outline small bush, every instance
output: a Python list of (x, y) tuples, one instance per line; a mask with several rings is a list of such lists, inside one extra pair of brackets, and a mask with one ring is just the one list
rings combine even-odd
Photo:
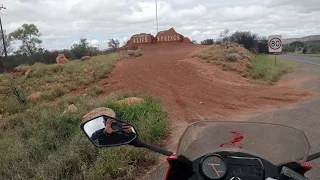
[(41, 96), (41, 100), (51, 101), (56, 99), (56, 98), (61, 96), (65, 94), (67, 91), (63, 86), (59, 85), (58, 85), (56, 86), (55, 86), (48, 90), (44, 91), (42, 95)]
[(205, 45), (212, 45), (216, 42), (212, 39), (206, 39), (202, 41), (201, 40), (200, 44)]
[(247, 78), (249, 77), (249, 73), (245, 72), (247, 73), (243, 73), (242, 76), (242, 77)]
[(90, 95), (94, 97), (95, 97), (103, 92), (103, 90), (99, 87), (95, 86), (91, 88), (90, 91)]
[(227, 69), (228, 71), (227, 65), (226, 64), (222, 64), (222, 69), (226, 71)]
[(28, 108), (28, 104), (24, 104), (19, 101), (15, 96), (11, 95), (10, 95), (6, 97), (0, 97), (0, 105), (1, 109), (0, 110), (4, 112), (3, 113), (13, 114), (21, 112)]
[(42, 75), (40, 71), (35, 71), (32, 75), (32, 76), (37, 77), (41, 77)]
[(260, 39), (257, 34), (252, 33), (249, 31), (237, 31), (229, 35), (229, 30), (226, 29), (224, 32), (221, 32), (220, 37), (224, 38), (221, 40), (224, 42), (231, 42), (235, 43), (240, 44), (244, 47), (249, 50), (252, 49), (257, 49), (258, 47), (258, 42)]
[(237, 53), (229, 53), (231, 54), (226, 54), (226, 56), (227, 60), (231, 61), (234, 62), (232, 61), (242, 60), (243, 57), (239, 54)]
[(237, 70), (231, 65), (233, 64), (222, 64), (222, 70), (227, 71), (231, 70), (233, 71)]
[(72, 82), (71, 82), (67, 84), (64, 84), (63, 87), (64, 88), (68, 91), (73, 91), (77, 89), (77, 87), (76, 83)]
[(142, 56), (143, 54), (142, 50), (139, 48), (136, 50), (135, 49), (133, 56), (136, 57)]

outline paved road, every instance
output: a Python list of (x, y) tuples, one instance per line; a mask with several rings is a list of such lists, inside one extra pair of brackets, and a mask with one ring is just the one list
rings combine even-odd
[(287, 57), (288, 59), (292, 59), (297, 61), (299, 62), (303, 62), (315, 65), (320, 65), (320, 57), (313, 57), (305, 56), (289, 55), (282, 55), (279, 57)]
[[(301, 130), (305, 132), (310, 143), (311, 147), (311, 153), (319, 152), (320, 150), (320, 95), (316, 95), (311, 99), (313, 100), (307, 99), (301, 102), (293, 108), (284, 109), (276, 111), (271, 112), (267, 112), (256, 116), (249, 119), (249, 121), (255, 121), (268, 122), (287, 125), (294, 127)], [(312, 76), (316, 77), (314, 79), (304, 82), (302, 85), (303, 88), (310, 90), (316, 93), (320, 93), (320, 65), (320, 58), (307, 57), (301, 56), (285, 56), (297, 61), (297, 63), (301, 68), (296, 72), (291, 74), (283, 78), (305, 77)], [(320, 160), (315, 160), (310, 162), (313, 168), (307, 175), (311, 180), (320, 180)]]
[[(308, 99), (302, 100), (299, 104), (292, 108), (278, 110), (276, 111), (262, 113), (250, 118), (249, 121), (262, 122), (267, 122), (288, 125), (299, 129), (305, 132), (310, 142), (311, 147), (311, 153), (320, 151), (320, 96), (317, 95), (311, 99), (313, 100)], [(301, 69), (291, 74), (284, 77), (285, 78), (306, 77), (313, 76), (318, 77), (303, 83), (302, 86), (316, 93), (320, 93), (320, 66), (315, 65), (317, 63), (320, 65), (320, 58), (305, 57), (297, 56), (287, 56), (287, 55), (282, 58), (297, 60), (297, 64), (301, 67)], [(163, 180), (164, 178), (167, 167), (167, 163), (163, 163), (145, 178), (149, 180)], [(320, 180), (320, 160), (316, 160), (311, 162), (313, 169), (306, 175), (312, 180)]]

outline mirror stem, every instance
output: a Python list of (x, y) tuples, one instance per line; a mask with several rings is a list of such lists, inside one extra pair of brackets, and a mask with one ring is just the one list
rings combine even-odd
[(313, 154), (308, 156), (307, 161), (307, 162), (315, 159), (320, 158), (320, 152)]
[(173, 152), (160, 148), (146, 143), (142, 141), (138, 138), (136, 139), (132, 142), (130, 144), (136, 147), (143, 147), (154, 151), (167, 156), (170, 156), (174, 154)]

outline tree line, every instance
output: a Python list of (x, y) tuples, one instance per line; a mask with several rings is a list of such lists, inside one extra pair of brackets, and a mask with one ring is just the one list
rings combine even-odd
[(320, 54), (320, 41), (309, 41), (307, 42), (295, 41), (291, 43), (283, 45), (283, 51), (286, 52), (294, 53), (307, 54)]
[[(78, 43), (71, 46), (70, 49), (56, 50), (49, 50), (45, 49), (41, 46), (42, 42), (41, 37), (42, 35), (39, 30), (35, 24), (24, 24), (14, 32), (8, 33), (4, 31), (4, 37), (5, 41), (0, 43), (0, 72), (9, 71), (13, 70), (17, 66), (21, 64), (33, 64), (36, 62), (40, 62), (48, 64), (56, 63), (56, 57), (61, 53), (65, 55), (68, 59), (72, 60), (76, 59), (80, 59), (84, 56), (95, 56), (100, 54), (104, 54), (114, 52), (120, 45), (119, 41), (114, 39), (110, 39), (108, 43), (109, 49), (101, 51), (97, 47), (91, 46), (85, 38), (81, 38)], [(13, 42), (19, 42), (20, 46), (16, 51), (13, 47)], [(5, 59), (4, 45), (5, 45), (9, 56)]]
[[(200, 44), (205, 45), (219, 44), (223, 42), (232, 42), (237, 43), (243, 45), (246, 49), (259, 53), (263, 53), (267, 54), (269, 53), (268, 48), (268, 42), (267, 38), (262, 36), (262, 37), (250, 32), (251, 31), (237, 31), (233, 33), (230, 34), (229, 30), (225, 29), (227, 30), (222, 31), (220, 34), (219, 38), (215, 40), (213, 39), (206, 39), (200, 42)], [(296, 41), (289, 44), (284, 44), (283, 47), (283, 52), (285, 53), (289, 53), (289, 52), (293, 53), (312, 54), (320, 54), (320, 41), (310, 41), (306, 42)], [(193, 41), (194, 44), (197, 41)]]
[(220, 34), (219, 38), (215, 40), (213, 39), (206, 39), (200, 42), (200, 44), (205, 45), (219, 44), (225, 42), (231, 42), (240, 44), (244, 46), (248, 50), (260, 53), (269, 53), (268, 50), (268, 41), (266, 37), (262, 37), (258, 36), (258, 34), (251, 33), (250, 31), (237, 31), (233, 33), (232, 33), (227, 29), (223, 31)]

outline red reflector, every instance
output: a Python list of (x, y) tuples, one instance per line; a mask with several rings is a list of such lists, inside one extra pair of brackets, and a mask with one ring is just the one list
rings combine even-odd
[(170, 156), (167, 158), (167, 162), (168, 161), (176, 160), (177, 159), (176, 154), (174, 154)]
[(307, 170), (311, 170), (312, 168), (312, 166), (308, 163), (307, 162), (303, 164), (303, 168)]
[(174, 154), (170, 156), (167, 158), (167, 160), (169, 164), (168, 171), (167, 169), (165, 180), (167, 180), (171, 169), (171, 166), (170, 161), (173, 161), (177, 159), (176, 154)]

